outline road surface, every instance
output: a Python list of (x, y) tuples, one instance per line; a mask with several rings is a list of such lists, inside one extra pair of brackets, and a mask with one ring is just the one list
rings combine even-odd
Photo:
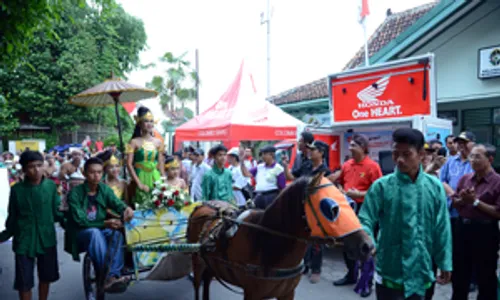
[[(321, 283), (315, 284), (310, 284), (305, 276), (296, 291), (296, 299), (313, 300), (332, 300), (337, 299), (346, 300), (363, 299), (352, 291), (352, 287), (333, 287), (332, 280), (343, 276), (345, 269), (341, 254), (338, 249), (328, 250), (325, 257)], [(106, 299), (113, 300), (117, 299), (124, 300), (190, 300), (194, 299), (192, 284), (187, 278), (171, 282), (160, 282), (142, 281), (136, 283), (128, 289), (126, 293), (118, 295), (109, 295)], [(81, 264), (73, 261), (69, 255), (62, 250), (63, 244), (63, 232), (58, 230), (60, 271), (61, 279), (52, 286), (49, 299), (54, 300), (75, 300), (84, 299), (82, 280)], [(5, 300), (17, 299), (17, 293), (12, 289), (14, 272), (14, 259), (10, 243), (0, 244), (0, 299)], [(211, 299), (238, 300), (242, 299), (241, 295), (235, 294), (221, 286), (218, 282), (214, 281), (211, 286)], [(450, 286), (437, 288), (435, 299), (450, 299)], [(365, 299), (375, 299), (374, 294), (370, 297)]]

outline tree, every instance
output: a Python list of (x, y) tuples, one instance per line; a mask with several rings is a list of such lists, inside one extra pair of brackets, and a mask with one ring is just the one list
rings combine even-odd
[[(53, 22), (59, 20), (65, 8), (65, 0), (4, 0), (0, 2), (0, 65), (6, 67), (14, 66), (18, 59), (25, 55), (29, 52), (29, 46), (35, 36), (35, 32), (44, 32), (50, 39), (58, 39), (57, 33), (53, 30)], [(93, 0), (92, 4), (97, 7), (102, 11), (112, 8), (115, 4), (113, 0)], [(83, 8), (86, 6), (86, 0), (71, 0), (71, 5)]]
[(19, 125), (17, 118), (15, 118), (14, 114), (14, 110), (9, 104), (5, 98), (1, 94), (0, 97), (0, 138), (3, 132), (10, 132), (16, 129)]
[[(61, 1), (62, 9), (59, 20), (53, 22), (53, 30), (59, 39), (52, 39), (45, 34), (45, 29), (36, 31), (29, 47), (29, 54), (23, 59), (23, 63), (8, 71), (0, 69), (0, 93), (3, 93), (15, 115), (37, 125), (49, 126), (58, 130), (73, 130), (82, 122), (102, 122), (103, 125), (116, 126), (113, 107), (101, 108), (78, 108), (68, 103), (69, 98), (84, 90), (109, 78), (112, 71), (119, 76), (139, 66), (139, 53), (146, 47), (146, 36), (142, 21), (129, 15), (118, 5), (113, 5), (110, 9), (103, 11), (87, 5), (83, 7), (73, 6), (74, 1)], [(120, 114), (125, 131), (133, 129), (133, 123), (125, 110), (120, 108)]]
[(170, 132), (174, 126), (179, 126), (186, 122), (194, 117), (194, 112), (188, 108), (186, 108), (186, 107), (182, 109), (182, 113), (179, 114), (183, 116), (182, 117), (176, 120), (171, 120), (173, 119), (163, 121), (161, 124), (165, 132)]
[(185, 103), (196, 99), (196, 88), (194, 87), (194, 83), (188, 83), (188, 80), (195, 81), (198, 76), (196, 72), (191, 66), (189, 61), (185, 60), (186, 52), (176, 58), (171, 52), (167, 52), (158, 60), (162, 64), (166, 64), (167, 68), (165, 72), (165, 77), (159, 76), (154, 76), (151, 81), (146, 86), (159, 92), (160, 102), (163, 109), (175, 113), (176, 107), (176, 101), (180, 101), (182, 112), (184, 112)]

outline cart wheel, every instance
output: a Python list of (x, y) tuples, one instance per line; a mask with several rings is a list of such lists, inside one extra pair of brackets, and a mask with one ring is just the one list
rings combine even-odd
[(105, 300), (104, 284), (104, 280), (100, 277), (94, 264), (88, 254), (84, 255), (83, 268), (83, 278), (85, 297), (86, 300)]

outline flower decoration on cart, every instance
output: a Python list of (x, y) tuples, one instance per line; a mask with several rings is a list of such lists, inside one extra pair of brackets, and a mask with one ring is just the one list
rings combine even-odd
[(191, 205), (193, 203), (188, 191), (168, 184), (165, 177), (161, 177), (158, 181), (154, 183), (154, 187), (150, 194), (150, 199), (142, 204), (140, 205), (140, 209), (157, 209), (165, 207), (166, 208), (174, 208), (178, 211), (181, 211), (183, 207)]

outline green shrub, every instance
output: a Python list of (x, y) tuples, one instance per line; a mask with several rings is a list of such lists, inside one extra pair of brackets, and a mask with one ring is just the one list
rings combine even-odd
[[(114, 134), (106, 137), (103, 141), (105, 147), (107, 147), (111, 145), (113, 142), (118, 148), (120, 147), (120, 143), (118, 134)], [(132, 134), (128, 133), (124, 133), (123, 136), (123, 141), (124, 145), (128, 143), (130, 139)]]

